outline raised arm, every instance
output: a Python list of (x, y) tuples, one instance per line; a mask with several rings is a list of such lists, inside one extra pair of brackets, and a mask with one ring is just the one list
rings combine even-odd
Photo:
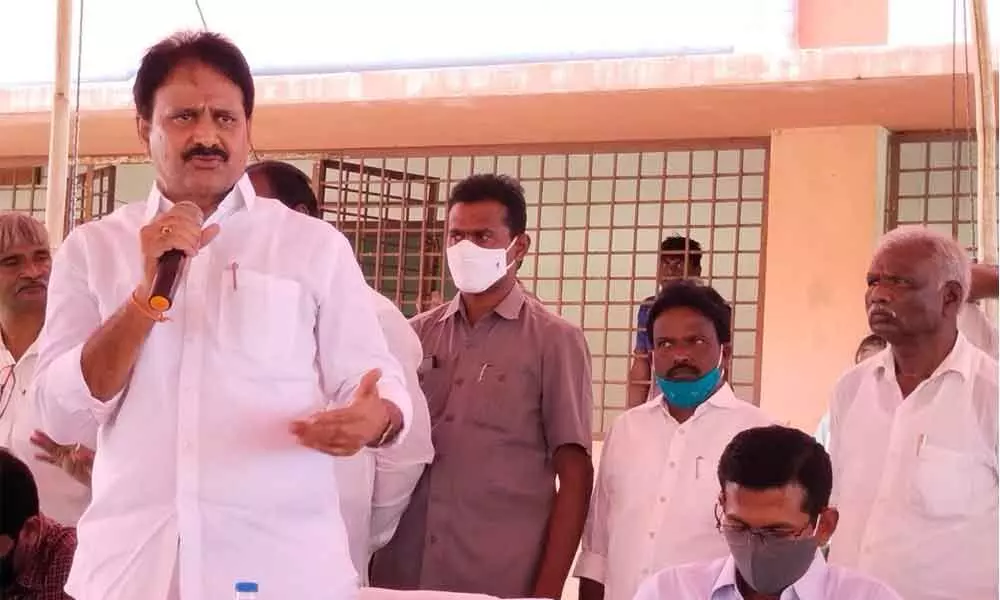
[(971, 282), (969, 294), (969, 301), (972, 302), (987, 298), (997, 298), (1000, 291), (1000, 277), (998, 277), (998, 266), (985, 264), (973, 264), (971, 268)]

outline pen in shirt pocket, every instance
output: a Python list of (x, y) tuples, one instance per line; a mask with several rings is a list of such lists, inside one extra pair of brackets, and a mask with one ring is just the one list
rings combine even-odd
[(232, 283), (232, 287), (235, 292), (238, 288), (238, 284), (237, 271), (239, 267), (238, 262), (234, 261), (229, 265), (229, 270), (231, 270)]

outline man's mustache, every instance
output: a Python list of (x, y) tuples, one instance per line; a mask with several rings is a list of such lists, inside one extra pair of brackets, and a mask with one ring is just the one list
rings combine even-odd
[(207, 157), (205, 158), (219, 157), (224, 161), (228, 161), (229, 155), (223, 148), (215, 146), (211, 147), (201, 145), (196, 145), (182, 153), (182, 159), (187, 162), (196, 157)]
[(887, 307), (880, 305), (874, 304), (869, 307), (867, 312), (869, 317), (876, 315), (886, 316), (893, 319), (897, 318), (896, 312)]
[(43, 280), (39, 279), (37, 280), (30, 280), (23, 283), (17, 286), (15, 294), (25, 290), (35, 288), (47, 289), (47, 283)]
[(699, 376), (699, 371), (695, 367), (689, 364), (680, 364), (669, 369), (666, 374), (668, 378), (672, 378), (681, 375)]

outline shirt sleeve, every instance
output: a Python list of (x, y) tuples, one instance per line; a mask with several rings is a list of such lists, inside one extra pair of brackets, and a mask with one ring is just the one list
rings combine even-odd
[(96, 427), (105, 423), (116, 410), (121, 394), (107, 402), (101, 402), (92, 396), (83, 376), (81, 364), (82, 349), (86, 341), (103, 324), (96, 297), (90, 290), (84, 227), (71, 232), (55, 256), (49, 280), (46, 319), (39, 341), (39, 357), (35, 372), (34, 389), (35, 399), (44, 431), (57, 442), (65, 444), (82, 442), (93, 438)]
[(417, 371), (422, 358), (422, 347), (417, 335), (401, 312), (384, 297), (378, 299), (382, 306), (378, 312), (379, 321), (391, 351), (400, 363), (406, 383), (406, 387), (413, 404), (412, 420), (409, 435), (397, 444), (378, 450), (375, 455), (375, 472), (370, 531), (370, 550), (374, 552), (387, 544), (392, 537), (413, 492), (426, 466), (433, 460), (434, 452), (432, 443), (429, 411), (426, 399), (420, 387)]
[(585, 578), (603, 584), (606, 579), (607, 559), (609, 544), (609, 521), (611, 513), (611, 487), (610, 476), (614, 469), (614, 426), (605, 439), (595, 485), (581, 542), (581, 549), (574, 575), (579, 578)]
[(371, 369), (381, 369), (381, 377), (377, 385), (380, 395), (397, 406), (403, 415), (403, 428), (395, 442), (401, 442), (409, 432), (412, 416), (412, 404), (399, 363), (390, 352), (378, 321), (371, 289), (366, 282), (347, 239), (339, 232), (329, 228), (330, 246), (325, 254), (332, 259), (331, 271), (324, 289), (320, 291), (316, 329), (319, 372), (324, 395), (332, 406), (343, 406), (349, 403), (362, 378)]
[(636, 333), (635, 352), (648, 354), (652, 349), (652, 345), (649, 339), (647, 328), (648, 318), (650, 306), (645, 300), (639, 307), (637, 312), (636, 323), (637, 328)]
[(582, 330), (566, 323), (560, 330), (553, 329), (545, 338), (542, 361), (542, 415), (547, 445), (550, 457), (561, 445), (578, 444), (589, 452), (592, 440), (593, 391), (591, 357)]

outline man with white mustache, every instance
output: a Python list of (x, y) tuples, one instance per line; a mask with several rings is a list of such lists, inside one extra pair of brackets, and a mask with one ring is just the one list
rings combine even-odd
[(871, 330), (889, 343), (889, 347), (850, 370), (837, 384), (831, 406), (831, 444), (834, 473), (834, 505), (840, 509), (841, 518), (837, 535), (831, 546), (830, 563), (857, 569), (886, 582), (908, 600), (982, 599), (998, 597), (997, 439), (998, 395), (997, 362), (970, 342), (958, 329), (958, 315), (971, 291), (969, 256), (953, 239), (924, 227), (904, 227), (883, 236), (867, 274), (866, 306)]
[(586, 517), (593, 475), (590, 455), (592, 396), (590, 355), (582, 331), (549, 311), (516, 283), (516, 267), (531, 246), (526, 230), (526, 205), (522, 186), (511, 177), (480, 173), (457, 183), (448, 200), (448, 268), (459, 293), (452, 301), (415, 317), (411, 323), (421, 339), (425, 355), (418, 374), (430, 409), (435, 459), (423, 474), (391, 543), (375, 555), (371, 572), (373, 586), (397, 589), (424, 589), (487, 594), (502, 597), (559, 597), (573, 559)]

